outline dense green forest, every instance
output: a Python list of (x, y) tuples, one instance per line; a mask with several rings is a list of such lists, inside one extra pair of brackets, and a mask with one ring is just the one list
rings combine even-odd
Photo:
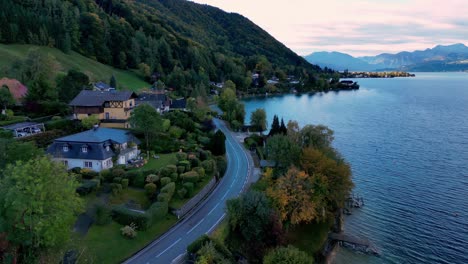
[(7, 44), (31, 44), (58, 48), (66, 53), (74, 51), (103, 63), (122, 69), (140, 69), (149, 84), (161, 79), (167, 86), (175, 88), (181, 95), (190, 95), (190, 91), (199, 88), (208, 89), (209, 81), (221, 82), (232, 79), (239, 91), (246, 91), (252, 85), (252, 73), (257, 73), (266, 78), (275, 76), (283, 80), (290, 74), (301, 80), (303, 90), (313, 90), (321, 83), (320, 78), (329, 76), (320, 67), (312, 65), (273, 38), (269, 34), (241, 15), (226, 13), (220, 9), (183, 0), (139, 0), (135, 1), (121, 0), (66, 0), (62, 1), (50, 0), (0, 0), (1, 7), (0, 14), (0, 42)]

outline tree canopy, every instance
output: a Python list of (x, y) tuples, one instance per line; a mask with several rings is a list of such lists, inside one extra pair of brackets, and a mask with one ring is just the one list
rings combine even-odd
[(263, 131), (266, 130), (267, 126), (267, 120), (266, 113), (264, 109), (256, 109), (251, 115), (251, 121), (250, 123), (253, 128), (259, 131)]
[(77, 183), (73, 175), (69, 175), (64, 166), (51, 160), (47, 157), (41, 156), (25, 162), (19, 161), (15, 164), (9, 164), (0, 183), (0, 233), (6, 233), (10, 246), (20, 248), (22, 261), (28, 262), (37, 257), (36, 253), (38, 249), (57, 247), (64, 244), (70, 237), (70, 229), (76, 219), (76, 215), (83, 209), (82, 202), (76, 192)]
[(146, 150), (149, 157), (150, 141), (150, 137), (154, 136), (154, 135), (162, 130), (162, 126), (163, 120), (160, 115), (153, 107), (148, 104), (141, 104), (132, 111), (129, 121), (133, 129), (140, 132), (144, 134), (146, 145)]
[(273, 250), (268, 253), (263, 260), (263, 264), (280, 264), (278, 263), (285, 264), (314, 264), (313, 258), (306, 253), (290, 245), (286, 247), (280, 247)]

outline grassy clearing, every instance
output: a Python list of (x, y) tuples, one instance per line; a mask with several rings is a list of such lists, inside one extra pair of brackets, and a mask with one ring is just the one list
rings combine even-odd
[(308, 254), (313, 255), (317, 252), (321, 250), (323, 244), (326, 240), (330, 229), (330, 223), (310, 223), (312, 224), (302, 225), (298, 226), (288, 232), (287, 239), (289, 243), (303, 251), (307, 252)]
[(40, 52), (54, 56), (58, 63), (59, 63), (60, 71), (66, 72), (70, 69), (76, 69), (88, 75), (93, 82), (104, 81), (108, 83), (113, 73), (116, 77), (117, 83), (120, 89), (125, 89), (137, 91), (143, 88), (148, 88), (151, 86), (147, 83), (134, 72), (114, 68), (83, 56), (75, 52), (70, 52), (68, 55), (57, 49), (42, 46), (26, 45), (18, 45), (20, 44), (8, 45), (0, 44), (0, 69), (5, 67), (7, 68), (16, 60), (26, 58), (29, 51), (36, 48)]
[(111, 196), (108, 202), (112, 205), (118, 205), (124, 203), (125, 203), (130, 200), (132, 200), (138, 204), (141, 205), (142, 209), (145, 210), (150, 206), (150, 201), (149, 201), (145, 192), (143, 189), (134, 189), (132, 188), (124, 190), (122, 194), (118, 196)]
[(74, 242), (79, 245), (80, 251), (82, 253), (78, 263), (100, 263), (104, 264), (109, 263), (120, 263), (141, 249), (156, 238), (168, 230), (178, 219), (172, 215), (168, 215), (165, 219), (158, 222), (148, 229), (144, 231), (139, 231), (137, 237), (134, 239), (127, 239), (122, 236), (120, 232), (121, 225), (117, 223), (113, 222), (105, 226), (101, 226), (93, 225), (86, 236), (82, 238), (76, 237), (74, 238)]
[(160, 169), (168, 165), (173, 164), (177, 164), (177, 162), (176, 153), (171, 153), (167, 154), (158, 154), (159, 158), (157, 159), (151, 157), (147, 163), (143, 166), (137, 169), (140, 170)]

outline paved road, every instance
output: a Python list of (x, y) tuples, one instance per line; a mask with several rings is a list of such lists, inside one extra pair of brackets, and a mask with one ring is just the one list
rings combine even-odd
[(226, 127), (223, 121), (214, 119), (216, 125), (226, 136), (226, 146), (228, 165), (225, 175), (217, 187), (203, 203), (173, 228), (157, 240), (123, 263), (142, 264), (161, 264), (170, 263), (175, 259), (182, 256), (185, 252), (188, 245), (203, 234), (210, 233), (222, 220), (225, 216), (225, 204), (226, 200), (238, 196), (245, 188), (254, 168), (252, 158)]

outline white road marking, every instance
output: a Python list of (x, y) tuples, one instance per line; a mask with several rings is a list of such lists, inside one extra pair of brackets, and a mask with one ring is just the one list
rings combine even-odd
[(189, 230), (186, 234), (189, 234), (191, 232), (204, 221), (204, 217), (203, 219), (199, 221), (196, 225)]
[(223, 213), (223, 214), (217, 221), (205, 234), (207, 234), (207, 235), (212, 232), (212, 231), (224, 218), (226, 214), (227, 213)]
[(228, 194), (228, 192), (226, 192), (222, 198), (221, 200), (224, 200)]
[(216, 207), (212, 208), (208, 214), (209, 215), (216, 209), (219, 204), (219, 202), (214, 206)]
[(158, 255), (157, 254), (156, 258), (160, 258), (159, 257), (166, 252), (175, 245), (182, 239), (180, 238), (172, 244)]

